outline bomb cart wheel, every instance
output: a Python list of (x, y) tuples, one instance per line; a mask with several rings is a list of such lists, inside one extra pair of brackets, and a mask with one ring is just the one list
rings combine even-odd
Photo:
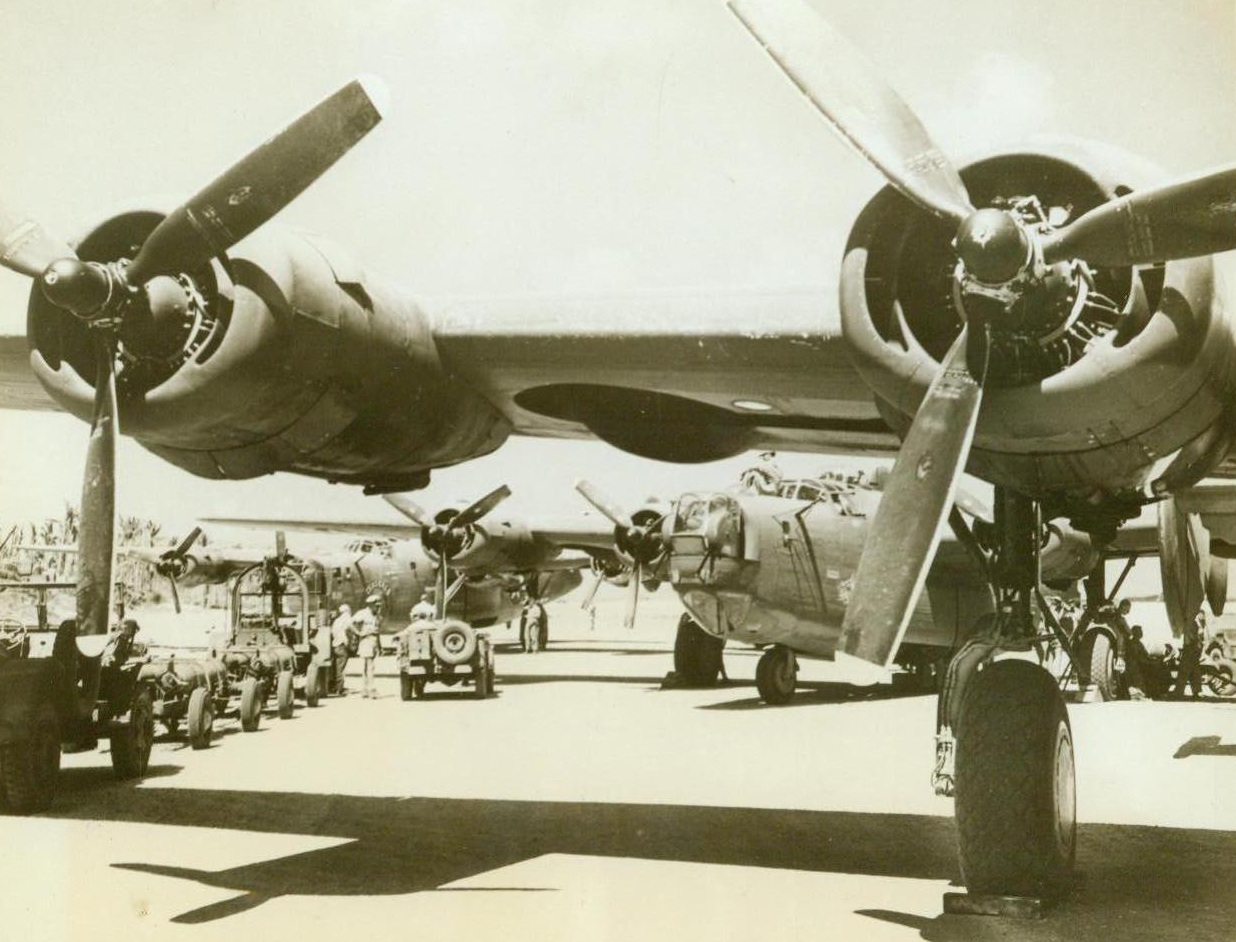
[(304, 681), (304, 695), (306, 704), (309, 708), (318, 706), (322, 695), (323, 677), (322, 665), (318, 662), (312, 661), (307, 666)]
[(213, 735), (214, 708), (209, 690), (205, 687), (197, 687), (191, 692), (187, 710), (187, 736), (192, 749), (201, 750), (210, 747)]
[(0, 780), (3, 786), (3, 804), (8, 811), (19, 814), (29, 814), (45, 810), (51, 805), (57, 790), (60, 762), (60, 745), (56, 730), (50, 727), (36, 730), (31, 738), (7, 744), (0, 749)]
[(1076, 832), (1074, 755), (1071, 729), (1064, 701), (1052, 677), (1037, 665), (1021, 660), (995, 661), (973, 676), (962, 699), (957, 732), (955, 807), (963, 881), (971, 893), (1036, 897), (1058, 896), (1067, 886), (1074, 865)]
[(276, 684), (276, 702), (279, 719), (288, 719), (292, 717), (294, 709), (294, 696), (293, 671), (285, 670), (279, 673)]
[(762, 700), (769, 705), (784, 705), (792, 699), (796, 689), (797, 662), (793, 652), (788, 648), (781, 645), (774, 645), (762, 655), (757, 664), (756, 677), (757, 690)]
[(253, 732), (259, 728), (264, 697), (264, 693), (257, 679), (253, 677), (245, 677), (240, 684), (240, 700), (239, 711), (241, 727), (244, 732)]
[(1096, 633), (1093, 639), (1090, 656), (1090, 678), (1103, 701), (1111, 701), (1121, 699), (1129, 699), (1123, 673), (1116, 670), (1117, 656), (1113, 640), (1106, 632), (1101, 631)]
[(466, 623), (455, 620), (445, 622), (434, 631), (432, 638), (433, 652), (442, 663), (455, 666), (468, 663), (474, 656), (477, 646), (476, 632)]
[(147, 770), (154, 734), (154, 720), (152, 699), (149, 690), (143, 688), (137, 691), (130, 706), (129, 720), (112, 731), (110, 735), (111, 759), (114, 773), (120, 780), (130, 780), (142, 778)]

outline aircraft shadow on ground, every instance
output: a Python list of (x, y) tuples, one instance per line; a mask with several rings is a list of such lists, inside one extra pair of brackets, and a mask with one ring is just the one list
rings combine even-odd
[(1236, 743), (1223, 744), (1221, 736), (1215, 735), (1193, 737), (1182, 744), (1174, 754), (1173, 758), (1182, 759), (1194, 756), (1225, 756), (1236, 757)]
[[(121, 860), (114, 867), (193, 881), (235, 893), (227, 899), (175, 916), (175, 923), (198, 924), (233, 916), (280, 896), (398, 895), (426, 891), (510, 892), (556, 890), (555, 886), (450, 887), (446, 884), (546, 854), (586, 855), (949, 881), (956, 880), (955, 831), (952, 819), (932, 816), (661, 805), (371, 797), (239, 791), (127, 788), (84, 790), (62, 818), (149, 823), (342, 838), (346, 843), (214, 872)], [(1087, 877), (1083, 891), (1037, 923), (1018, 923), (1017, 937), (1055, 939), (1089, 937), (1077, 931), (1089, 923), (1101, 937), (1118, 921), (1121, 938), (1167, 938), (1183, 925), (1200, 938), (1224, 938), (1232, 916), (1227, 890), (1236, 874), (1236, 834), (1223, 832), (1135, 826), (1089, 825), (1080, 827), (1079, 865)], [(978, 917), (923, 917), (874, 908), (859, 913), (917, 929), (927, 939), (1008, 938), (1009, 922)]]
[(774, 707), (767, 705), (758, 697), (745, 697), (739, 700), (700, 705), (696, 709), (705, 710), (726, 711), (764, 709), (783, 709), (791, 707), (897, 699), (919, 696), (935, 696), (921, 691), (901, 688), (887, 684), (868, 687), (826, 682), (799, 682), (796, 692), (788, 703)]

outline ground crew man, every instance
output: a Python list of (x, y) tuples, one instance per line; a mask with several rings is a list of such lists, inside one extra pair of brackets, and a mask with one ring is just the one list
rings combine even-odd
[(349, 655), (350, 636), (353, 630), (350, 606), (345, 603), (340, 606), (338, 614), (331, 626), (331, 642), (332, 668), (330, 692), (338, 697), (345, 694), (344, 673)]
[(421, 599), (412, 607), (410, 614), (410, 620), (413, 622), (436, 619), (437, 611), (434, 601), (434, 594), (432, 590), (425, 590), (422, 595)]

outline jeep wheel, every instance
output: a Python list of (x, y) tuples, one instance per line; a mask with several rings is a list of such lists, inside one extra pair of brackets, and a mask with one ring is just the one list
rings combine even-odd
[(207, 688), (199, 687), (191, 691), (187, 712), (187, 736), (192, 749), (199, 750), (208, 748), (212, 742), (214, 712), (212, 699)]
[(110, 734), (111, 760), (115, 776), (122, 780), (141, 779), (147, 770), (154, 734), (154, 719), (151, 695), (147, 689), (140, 689), (135, 695), (130, 707), (129, 720)]
[(16, 814), (29, 814), (46, 810), (53, 801), (57, 788), (60, 763), (60, 745), (55, 730), (49, 728), (36, 731), (31, 739), (5, 745), (0, 751), (0, 778), (3, 784), (3, 798), (6, 809)]
[(256, 677), (246, 677), (241, 681), (239, 713), (242, 731), (252, 732), (257, 730), (260, 724), (262, 704), (262, 692)]
[(470, 625), (458, 620), (448, 620), (434, 631), (432, 639), (433, 652), (445, 664), (456, 666), (468, 663), (474, 656), (477, 646), (477, 635)]
[(278, 676), (276, 686), (276, 702), (279, 718), (288, 719), (293, 716), (294, 706), (294, 697), (293, 674), (292, 670), (282, 670)]

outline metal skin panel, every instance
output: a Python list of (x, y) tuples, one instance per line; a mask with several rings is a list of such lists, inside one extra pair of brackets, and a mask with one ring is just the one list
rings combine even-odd
[[(221, 342), (207, 357), (192, 357), (163, 382), (121, 398), (124, 430), (152, 452), (193, 473), (210, 478), (247, 478), (280, 470), (346, 482), (392, 487), (424, 484), (424, 471), (493, 451), (509, 434), (509, 424), (486, 400), (455, 379), (441, 364), (424, 314), (404, 293), (367, 276), (362, 284), (339, 284), (323, 250), (289, 230), (269, 225), (230, 251), (227, 268), (232, 277), (230, 318)], [(94, 391), (68, 360), (45, 355), (36, 345), (31, 354), (32, 370), (54, 400), (65, 410), (88, 420)], [(47, 315), (39, 297), (32, 297), (31, 321)]]
[[(989, 481), (1065, 508), (1091, 506), (1108, 498), (1134, 502), (1196, 482), (1221, 462), (1231, 445), (1236, 417), (1236, 339), (1225, 315), (1232, 303), (1210, 257), (1168, 263), (1153, 312), (1143, 297), (1132, 303), (1131, 337), (1118, 333), (1093, 343), (1079, 360), (1040, 381), (1017, 386), (988, 386), (967, 469)], [(899, 276), (913, 272), (904, 223), (907, 203), (887, 188), (869, 203), (854, 227), (843, 265), (841, 300), (843, 328), (859, 370), (890, 425), (903, 434), (939, 365), (917, 342), (903, 343), (889, 335), (890, 313), (904, 326), (906, 313), (898, 300), (890, 310), (890, 296), (909, 297), (915, 284), (897, 284)], [(1062, 165), (1109, 196), (1120, 184), (1143, 185), (1150, 177), (1141, 161), (1112, 155), (1109, 149), (1071, 149)], [(1006, 173), (1015, 174), (1016, 161), (1046, 159), (1037, 154), (1007, 158)]]
[[(843, 514), (827, 503), (808, 504), (779, 498), (739, 496), (744, 528), (744, 560), (721, 560), (712, 571), (702, 555), (671, 554), (671, 583), (687, 608), (708, 633), (754, 644), (782, 643), (803, 654), (830, 657), (835, 650), (854, 577), (871, 521), (865, 514)], [(990, 593), (979, 569), (960, 544), (947, 538), (942, 544), (910, 622), (905, 642), (949, 646), (968, 634), (979, 615), (991, 610)], [(758, 557), (752, 560), (752, 551), (758, 547)]]

